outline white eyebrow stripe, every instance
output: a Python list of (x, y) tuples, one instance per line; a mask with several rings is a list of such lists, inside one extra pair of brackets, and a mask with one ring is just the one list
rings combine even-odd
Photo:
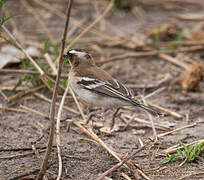
[(74, 54), (78, 56), (80, 58), (84, 57), (87, 53), (85, 52), (83, 52), (75, 50), (73, 50), (69, 51), (70, 54)]

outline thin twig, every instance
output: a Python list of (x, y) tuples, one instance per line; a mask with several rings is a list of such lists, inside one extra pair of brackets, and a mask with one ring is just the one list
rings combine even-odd
[(49, 119), (49, 115), (48, 117), (46, 114), (36, 110), (32, 108), (26, 107), (28, 106), (20, 105), (21, 108), (25, 109), (26, 112), (31, 112), (41, 116), (47, 119)]
[[(73, 119), (72, 118), (72, 122), (78, 127), (87, 135), (89, 136), (95, 141), (105, 150), (114, 157), (120, 162), (121, 162), (121, 158), (123, 158), (117, 153), (112, 150), (99, 138), (98, 137), (94, 132), (89, 129), (90, 130), (88, 130), (81, 125), (77, 120)], [(138, 169), (138, 171), (145, 179), (149, 180), (149, 179), (142, 171)], [(135, 173), (129, 166), (128, 164), (123, 164), (125, 168), (129, 169), (133, 174)]]
[(127, 180), (131, 180), (131, 179), (128, 175), (123, 172), (119, 174), (121, 175), (121, 176)]
[(41, 168), (39, 174), (37, 178), (37, 180), (42, 180), (47, 168), (48, 161), (50, 153), (52, 149), (52, 146), (54, 134), (54, 127), (55, 123), (54, 119), (55, 113), (55, 105), (57, 94), (58, 86), (61, 73), (62, 64), (62, 60), (64, 49), (66, 36), (68, 28), (69, 21), (72, 4), (72, 0), (69, 0), (67, 11), (67, 18), (65, 24), (63, 35), (62, 34), (61, 46), (58, 65), (58, 70), (55, 85), (53, 94), (52, 101), (50, 109), (50, 130), (48, 144)]
[(180, 131), (184, 129), (193, 127), (197, 125), (197, 123), (193, 123), (193, 124), (181, 127), (181, 128), (174, 129), (174, 130), (163, 133), (158, 135), (158, 137), (162, 137), (176, 132)]
[(8, 98), (2, 90), (0, 90), (0, 95), (2, 95), (2, 96), (6, 102), (7, 100), (8, 102)]
[[(50, 103), (53, 101), (50, 99), (49, 99), (43, 95), (38, 93), (34, 93), (34, 95), (43, 100)], [(67, 106), (63, 106), (63, 110), (64, 109), (77, 115), (79, 115), (79, 112)], [(58, 106), (61, 104), (58, 103), (54, 103)]]
[[(0, 155), (0, 159), (9, 159), (18, 158), (25, 157), (25, 156), (34, 154), (34, 152), (28, 152), (24, 153), (21, 153), (13, 155), (1, 156)], [(42, 149), (38, 152), (45, 152), (45, 149)]]
[(45, 58), (52, 70), (54, 75), (57, 75), (57, 70), (53, 62), (52, 61), (52, 60), (48, 53), (45, 53), (44, 56)]
[(67, 82), (67, 86), (63, 95), (59, 108), (57, 117), (56, 126), (56, 142), (58, 154), (58, 161), (59, 165), (58, 172), (57, 180), (60, 180), (62, 173), (62, 165), (61, 150), (60, 132), (60, 122), (62, 110), (66, 96), (68, 92), (69, 88), (69, 86)]
[(44, 72), (34, 60), (26, 51), (23, 47), (16, 39), (3, 24), (2, 27), (4, 30), (8, 35), (14, 42), (22, 51), (26, 56), (32, 63), (36, 68), (39, 72), (41, 74), (39, 75), (44, 75)]
[(68, 46), (65, 51), (69, 50), (73, 45), (74, 44), (86, 33), (91, 30), (91, 28), (95, 26), (109, 11), (112, 7), (114, 3), (114, 0), (111, 0), (107, 7), (106, 8), (101, 16), (100, 16), (92, 23), (83, 31), (79, 34), (80, 35), (76, 37)]
[(169, 56), (170, 55), (160, 53), (159, 56), (159, 57), (172, 63), (176, 65), (185, 69), (188, 69), (190, 67), (184, 62), (180, 61), (176, 58)]
[(5, 110), (17, 112), (27, 113), (28, 111), (27, 110), (14, 108), (9, 107), (5, 107), (1, 105), (0, 104), (0, 109)]
[[(149, 119), (150, 120), (153, 132), (154, 139), (154, 143), (156, 143), (158, 139), (158, 138), (155, 126), (153, 120), (152, 115), (148, 112), (147, 112)], [(144, 104), (147, 106), (147, 103), (144, 97), (145, 96), (141, 96), (142, 99)]]
[[(157, 123), (154, 123), (155, 127), (156, 128), (161, 130), (165, 130), (166, 131), (172, 129), (168, 127)], [(133, 118), (133, 119), (138, 122), (146, 124), (148, 127), (152, 127), (150, 122), (142, 119), (140, 119), (136, 117)], [(121, 116), (125, 117), (126, 118), (131, 119), (132, 116), (122, 113)]]
[(162, 87), (158, 89), (149, 94), (144, 97), (146, 99), (151, 97), (165, 90), (166, 88), (167, 87)]
[[(20, 175), (18, 175), (14, 177), (8, 178), (8, 180), (12, 180), (23, 179), (27, 179), (24, 177), (29, 176), (35, 174), (41, 170), (38, 168), (35, 169)], [(31, 178), (26, 178), (29, 179)]]
[(21, 91), (12, 96), (9, 96), (7, 99), (8, 103), (9, 102), (16, 100), (16, 99), (21, 97), (25, 95), (39, 90), (45, 87), (45, 85), (41, 85), (41, 86), (36, 87)]
[[(58, 9), (47, 2), (40, 0), (33, 0), (37, 3), (43, 7), (47, 9), (61, 18), (66, 19), (66, 15)], [(95, 34), (107, 40), (109, 40), (117, 42), (120, 40), (110, 35), (105, 34), (105, 33), (100, 31), (93, 28), (89, 30), (90, 32)], [(72, 18), (69, 22), (75, 26), (79, 27), (80, 29), (85, 30), (87, 27), (80, 23), (76, 20)], [(83, 21), (82, 22), (83, 24)]]
[(45, 23), (43, 20), (43, 17), (41, 17), (39, 12), (30, 5), (29, 4), (28, 2), (24, 0), (20, 0), (21, 4), (27, 9), (27, 11), (31, 13), (36, 20), (41, 26), (45, 33), (46, 33), (47, 37), (49, 37), (51, 42), (53, 42), (51, 43), (55, 45), (57, 44), (56, 41), (53, 36), (50, 32)]
[(87, 122), (87, 120), (85, 116), (79, 103), (73, 91), (69, 85), (68, 86), (72, 96), (73, 97), (79, 111), (82, 117), (82, 120), (83, 118), (85, 125)]
[(167, 109), (163, 107), (153, 104), (149, 102), (147, 102), (148, 105), (163, 112), (172, 116), (176, 118), (181, 119), (183, 118), (183, 116), (173, 111)]
[(151, 51), (134, 53), (130, 53), (114, 56), (112, 57), (102, 61), (97, 62), (96, 61), (97, 65), (101, 65), (107, 63), (113, 62), (121, 60), (124, 60), (130, 58), (139, 57), (143, 57), (157, 55), (158, 53), (158, 51), (155, 50)]
[[(161, 153), (170, 154), (170, 153), (174, 153), (179, 149), (183, 149), (183, 146), (179, 145), (181, 144), (177, 144), (173, 146), (168, 148), (168, 149), (162, 151)], [(204, 139), (201, 139), (197, 140), (187, 144), (184, 145), (188, 146), (198, 144), (204, 141)]]
[[(11, 74), (11, 73), (18, 74), (26, 74), (35, 75), (39, 75), (41, 74), (37, 71), (35, 71), (20, 69), (0, 69), (0, 74), (8, 74), (6, 73)], [(52, 77), (56, 77), (58, 75), (52, 74), (48, 74), (44, 73), (47, 75)], [(61, 77), (66, 78), (67, 78), (67, 75), (65, 74), (61, 74)]]
[(201, 171), (197, 172), (193, 172), (189, 174), (183, 176), (178, 179), (179, 180), (187, 179), (192, 176), (201, 175), (203, 175), (204, 173), (204, 171)]
[(130, 155), (125, 158), (117, 164), (115, 165), (111, 168), (99, 176), (96, 180), (101, 180), (106, 176), (120, 167), (125, 163), (131, 159), (138, 153), (144, 149), (148, 144), (145, 144), (145, 145), (141, 147), (137, 150), (135, 151)]
[[(155, 50), (150, 50), (152, 51), (144, 51), (136, 53), (130, 53), (114, 56), (110, 58), (103, 61), (97, 62), (98, 65), (102, 65), (103, 64), (117, 61), (122, 60), (124, 60), (128, 58), (140, 57), (155, 56), (160, 54), (160, 52)], [(168, 54), (170, 54), (182, 52), (190, 52), (204, 49), (204, 46), (202, 45), (198, 45), (200, 46), (185, 47), (179, 48), (175, 50), (171, 50), (163, 51), (163, 53)]]

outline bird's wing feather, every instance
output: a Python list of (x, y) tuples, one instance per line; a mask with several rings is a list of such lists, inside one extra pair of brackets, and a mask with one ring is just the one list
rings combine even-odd
[[(79, 77), (78, 75), (79, 79), (77, 83), (78, 84), (82, 86), (82, 87), (93, 92), (104, 95), (104, 96), (116, 98), (123, 100), (129, 103), (142, 108), (154, 115), (160, 115), (160, 113), (150, 107), (144, 105), (137, 101), (129, 90), (121, 83), (114, 79), (107, 73), (99, 68), (95, 66), (94, 70), (90, 68), (89, 70), (85, 69), (85, 71), (80, 73), (78, 71)], [(86, 73), (83, 72), (87, 71), (86, 72)]]
[(78, 84), (82, 86), (86, 89), (94, 92), (97, 93), (112, 97), (117, 98), (119, 98), (123, 100), (130, 101), (130, 98), (134, 97), (132, 95), (125, 86), (121, 83), (114, 79), (112, 79), (108, 81), (103, 81), (91, 78), (83, 77), (78, 81)]

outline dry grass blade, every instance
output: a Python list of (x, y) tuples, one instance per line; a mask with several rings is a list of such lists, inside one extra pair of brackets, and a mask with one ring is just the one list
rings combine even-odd
[(48, 117), (47, 115), (32, 108), (26, 107), (28, 106), (20, 105), (21, 108), (25, 109), (26, 112), (31, 112), (39, 115), (45, 118), (49, 119), (49, 115)]
[[(25, 153), (21, 153), (14, 155), (1, 156), (0, 159), (7, 159), (18, 158), (25, 157), (25, 156), (34, 154), (34, 152), (27, 152)], [(46, 150), (44, 149), (40, 150), (39, 151), (39, 152), (43, 152)]]
[(201, 175), (203, 175), (204, 173), (204, 171), (201, 171), (197, 172), (193, 172), (187, 175), (185, 175), (178, 179), (179, 180), (187, 179), (192, 176)]
[[(152, 127), (150, 122), (142, 119), (140, 119), (136, 117), (134, 117), (133, 120), (139, 122), (139, 123), (143, 123), (147, 125), (148, 127)], [(165, 130), (166, 131), (172, 129), (168, 127), (157, 123), (154, 123), (156, 129)], [(120, 115), (126, 118), (130, 119), (133, 118), (129, 115), (126, 114), (122, 114)]]
[(101, 146), (110, 154), (116, 158), (117, 160), (121, 161), (121, 160), (115, 152), (113, 151), (108, 147), (107, 146), (99, 137), (98, 139), (98, 136), (94, 134), (94, 133), (89, 130), (88, 130), (81, 125), (77, 120), (73, 119), (72, 118), (73, 123), (83, 131), (81, 132), (83, 132), (89, 136)]
[(8, 103), (9, 102), (16, 100), (16, 99), (21, 97), (29, 93), (31, 93), (39, 90), (45, 87), (45, 85), (41, 85), (41, 86), (36, 87), (22, 91), (19, 92), (12, 96), (9, 96), (7, 99)]
[[(182, 145), (181, 147), (180, 144), (176, 144), (178, 145), (175, 145), (171, 147), (170, 147), (167, 149), (162, 151), (161, 153), (170, 154), (170, 153), (174, 153), (179, 149), (183, 149)], [(204, 139), (200, 139), (198, 140), (197, 140), (187, 144), (184, 145), (187, 146), (198, 144), (204, 141)]]
[(56, 126), (56, 142), (58, 154), (58, 160), (59, 164), (58, 173), (57, 180), (60, 180), (62, 173), (62, 163), (61, 152), (60, 145), (61, 147), (60, 134), (60, 124), (61, 114), (65, 99), (69, 89), (69, 85), (67, 82), (67, 86), (63, 95), (59, 108), (57, 117)]
[(188, 69), (189, 67), (186, 63), (182, 62), (177, 59), (166, 54), (159, 54), (159, 57), (172, 63), (176, 65), (185, 69)]
[[(47, 102), (51, 103), (52, 101), (53, 100), (49, 99), (43, 95), (38, 93), (34, 93), (35, 96)], [(75, 110), (69, 107), (65, 106), (63, 106), (63, 110), (64, 109), (68, 111), (78, 115), (79, 113)], [(57, 106), (59, 106), (59, 103), (56, 103)]]
[(47, 165), (50, 153), (52, 149), (52, 146), (54, 134), (54, 127), (55, 123), (54, 119), (55, 113), (55, 105), (57, 93), (59, 81), (61, 73), (62, 64), (62, 60), (64, 49), (66, 36), (68, 28), (69, 21), (71, 10), (72, 4), (72, 0), (69, 0), (67, 11), (67, 18), (65, 23), (64, 32), (63, 31), (61, 46), (58, 64), (58, 68), (56, 80), (55, 84), (54, 89), (51, 106), (50, 109), (50, 128), (48, 144), (45, 155), (43, 159), (43, 164), (42, 162), (41, 168), (39, 174), (37, 178), (37, 180), (42, 180), (47, 168)]
[(54, 75), (57, 75), (57, 70), (51, 58), (48, 53), (45, 53), (44, 58), (45, 56), (45, 58), (52, 70)]
[(87, 120), (85, 116), (79, 103), (73, 91), (69, 85), (68, 84), (69, 89), (74, 100), (80, 113), (82, 117), (82, 120), (83, 118), (85, 125), (87, 122)]
[[(64, 19), (66, 18), (66, 15), (58, 9), (55, 7), (44, 1), (40, 0), (34, 0), (35, 2), (48, 10), (60, 17)], [(115, 41), (118, 42), (118, 38), (117, 40), (115, 37), (108, 35), (103, 32), (100, 32), (100, 31), (93, 28), (94, 29), (90, 29), (90, 33), (91, 32), (107, 40)], [(83, 30), (85, 30), (87, 27), (83, 25), (73, 18), (72, 18), (70, 22), (72, 24), (77, 27), (78, 27)]]
[(92, 23), (83, 31), (78, 35), (80, 36), (78, 36), (70, 43), (66, 49), (66, 51), (70, 49), (71, 46), (72, 48), (73, 44), (74, 44), (86, 33), (90, 31), (92, 27), (93, 28), (106, 14), (107, 14), (112, 7), (114, 3), (114, 0), (111, 0), (107, 7), (106, 8), (101, 16), (100, 16)]
[[(113, 151), (99, 138), (98, 137), (95, 133), (90, 130), (88, 130), (81, 125), (77, 120), (73, 119), (72, 118), (73, 123), (83, 131), (81, 132), (83, 132), (87, 135), (89, 136), (95, 141), (106, 151), (114, 157), (120, 162), (121, 162), (121, 158), (120, 155)], [(134, 175), (136, 173), (127, 165), (129, 164), (121, 164), (125, 166), (124, 167), (131, 171)], [(145, 179), (149, 180), (149, 179), (142, 171), (138, 169), (138, 171)], [(137, 152), (136, 150), (135, 155)]]
[(127, 180), (131, 180), (131, 178), (126, 174), (122, 172), (120, 175)]
[(40, 75), (44, 75), (44, 72), (34, 60), (26, 51), (23, 47), (16, 39), (3, 24), (2, 27), (3, 29), (14, 42), (22, 51), (31, 62), (36, 68), (36, 69), (39, 71)]
[(125, 163), (131, 159), (138, 153), (144, 149), (147, 145), (147, 144), (141, 147), (137, 150), (132, 153), (132, 154), (126, 157), (121, 161), (117, 164), (115, 165), (111, 168), (99, 176), (96, 180), (101, 180), (106, 176), (120, 167)]
[(46, 26), (45, 22), (44, 22), (42, 17), (39, 15), (40, 13), (30, 5), (28, 3), (26, 0), (20, 0), (21, 3), (28, 11), (29, 12), (33, 15), (36, 20), (42, 27), (47, 36), (48, 37), (49, 37), (51, 42), (53, 42), (51, 43), (55, 45), (57, 44), (56, 41), (52, 35), (49, 30)]
[[(148, 111), (147, 113), (150, 120), (153, 132), (154, 138), (154, 143), (156, 143), (158, 139), (158, 138), (155, 126), (153, 120), (152, 116)], [(141, 96), (142, 99), (144, 104), (147, 106), (146, 100), (145, 100), (144, 96)]]
[[(0, 69), (0, 74), (9, 74), (13, 73), (16, 74), (25, 74), (36, 75), (40, 75), (40, 73), (36, 71), (27, 70), (21, 69)], [(56, 77), (58, 75), (52, 74), (45, 74), (52, 77)], [(67, 78), (67, 75), (66, 74), (62, 74), (61, 77), (66, 78)]]
[(168, 132), (163, 133), (158, 135), (158, 137), (162, 137), (176, 132), (180, 131), (184, 129), (193, 127), (197, 125), (197, 123), (192, 123), (194, 124), (189, 125), (179, 128), (173, 130)]
[(8, 102), (8, 98), (2, 90), (0, 90), (0, 94), (6, 102), (7, 100)]
[(173, 111), (167, 109), (163, 107), (153, 104), (148, 102), (147, 104), (150, 106), (163, 112), (176, 118), (181, 119), (183, 118), (183, 116)]
[(0, 109), (4, 111), (6, 110), (16, 112), (27, 113), (28, 111), (27, 110), (14, 108), (9, 107), (5, 107), (1, 105), (0, 104)]
[(99, 65), (101, 65), (107, 63), (114, 62), (120, 60), (124, 60), (128, 58), (141, 57), (151, 56), (159, 54), (158, 53), (158, 51), (154, 51), (156, 50), (152, 51), (144, 52), (133, 53), (129, 53), (120, 55), (114, 56), (108, 59), (98, 62), (96, 63)]

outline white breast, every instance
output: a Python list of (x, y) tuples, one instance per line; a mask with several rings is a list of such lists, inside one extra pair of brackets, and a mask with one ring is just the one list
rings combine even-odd
[(106, 96), (105, 96), (95, 93), (92, 91), (82, 88), (82, 86), (76, 83), (81, 79), (79, 78), (74, 78), (73, 80), (73, 75), (72, 71), (69, 75), (69, 82), (73, 90), (79, 97), (90, 105), (93, 106), (98, 106), (103, 107), (103, 106), (112, 108), (114, 107), (118, 107), (127, 105), (131, 105), (127, 102), (125, 102), (119, 99), (113, 98)]

